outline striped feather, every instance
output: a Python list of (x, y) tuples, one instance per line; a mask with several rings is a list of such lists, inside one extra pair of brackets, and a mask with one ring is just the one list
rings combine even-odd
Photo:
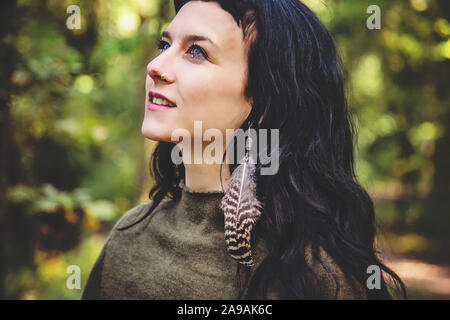
[(233, 259), (242, 264), (251, 267), (254, 263), (251, 253), (251, 233), (252, 229), (259, 219), (261, 215), (262, 205), (258, 200), (256, 194), (255, 171), (256, 168), (254, 164), (248, 162), (248, 156), (247, 154), (246, 161), (238, 166), (233, 172), (231, 176), (228, 189), (220, 204), (221, 209), (224, 213), (225, 227), (225, 238), (228, 252)]

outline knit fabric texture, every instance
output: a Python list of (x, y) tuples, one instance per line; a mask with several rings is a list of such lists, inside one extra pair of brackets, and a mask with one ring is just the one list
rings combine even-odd
[[(239, 288), (236, 282), (237, 264), (226, 251), (224, 228), (224, 216), (218, 205), (225, 194), (220, 191), (198, 191), (190, 189), (181, 181), (182, 194), (179, 200), (164, 199), (149, 216), (133, 226), (130, 226), (151, 209), (152, 201), (144, 202), (125, 213), (116, 224), (110, 233), (91, 271), (81, 299), (131, 299), (135, 300), (148, 299), (219, 299), (234, 300), (239, 298)], [(307, 260), (319, 276), (322, 299), (333, 299), (337, 287), (334, 277), (339, 285), (336, 299), (366, 299), (365, 289), (354, 281), (346, 277), (329, 256), (322, 250), (320, 254), (326, 266), (314, 261), (306, 254)], [(251, 269), (250, 278), (269, 252), (263, 237), (256, 235), (256, 244), (252, 251), (255, 264)], [(286, 295), (277, 280), (269, 290), (268, 299), (285, 299)]]

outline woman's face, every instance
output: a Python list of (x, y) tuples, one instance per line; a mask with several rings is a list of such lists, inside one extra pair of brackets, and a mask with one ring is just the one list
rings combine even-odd
[[(222, 9), (218, 3), (214, 2), (192, 1), (184, 5), (167, 28), (162, 38), (161, 53), (147, 65), (145, 113), (142, 129), (142, 134), (149, 139), (157, 141), (171, 141), (172, 132), (178, 128), (187, 129), (194, 138), (194, 121), (202, 121), (202, 131), (211, 128), (219, 129), (225, 138), (225, 129), (238, 129), (247, 117), (251, 109), (251, 103), (245, 100), (244, 93), (248, 65), (245, 46), (241, 29), (230, 14)], [(169, 100), (176, 104), (176, 107), (164, 110), (153, 110), (148, 108), (150, 91), (162, 94)], [(213, 42), (202, 40), (191, 41), (186, 38), (192, 35), (208, 38)], [(166, 73), (166, 82), (159, 78), (162, 73)], [(202, 49), (207, 56), (203, 54)]]

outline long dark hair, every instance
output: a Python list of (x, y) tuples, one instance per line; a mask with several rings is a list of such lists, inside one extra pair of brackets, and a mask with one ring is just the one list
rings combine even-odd
[[(276, 275), (291, 299), (310, 299), (321, 298), (317, 289), (317, 276), (307, 265), (304, 252), (309, 245), (314, 253), (321, 247), (330, 255), (346, 275), (352, 276), (366, 288), (368, 265), (377, 265), (382, 270), (381, 289), (367, 290), (368, 299), (393, 299), (393, 294), (385, 281), (387, 274), (405, 299), (406, 289), (400, 278), (378, 259), (374, 242), (377, 229), (373, 202), (356, 178), (354, 167), (354, 139), (355, 131), (346, 101), (341, 66), (332, 38), (314, 13), (299, 0), (208, 0), (218, 2), (222, 8), (231, 14), (242, 29), (248, 50), (248, 78), (245, 93), (247, 98), (253, 98), (252, 112), (241, 128), (245, 130), (249, 121), (262, 129), (279, 128), (279, 171), (274, 175), (258, 175), (257, 188), (258, 195), (264, 204), (264, 210), (259, 226), (267, 240), (270, 253), (256, 271), (248, 287), (247, 298), (267, 298), (267, 290)], [(176, 165), (169, 159), (174, 143), (159, 142), (153, 153), (151, 161), (151, 172), (155, 179), (155, 184), (148, 195), (154, 201), (149, 213), (167, 196), (178, 200), (182, 194), (178, 184), (185, 174), (183, 165)], [(176, 14), (190, 0), (174, 0)], [(236, 165), (230, 165), (231, 173)]]

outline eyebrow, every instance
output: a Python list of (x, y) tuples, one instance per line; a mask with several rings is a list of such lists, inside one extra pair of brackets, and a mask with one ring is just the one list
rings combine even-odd
[[(206, 41), (209, 42), (215, 47), (218, 48), (218, 46), (209, 38), (205, 36), (198, 35), (192, 34), (187, 34), (186, 36), (185, 34), (182, 40), (185, 42)], [(172, 38), (169, 32), (167, 31), (163, 31), (162, 33), (162, 37), (164, 37), (172, 41)]]

